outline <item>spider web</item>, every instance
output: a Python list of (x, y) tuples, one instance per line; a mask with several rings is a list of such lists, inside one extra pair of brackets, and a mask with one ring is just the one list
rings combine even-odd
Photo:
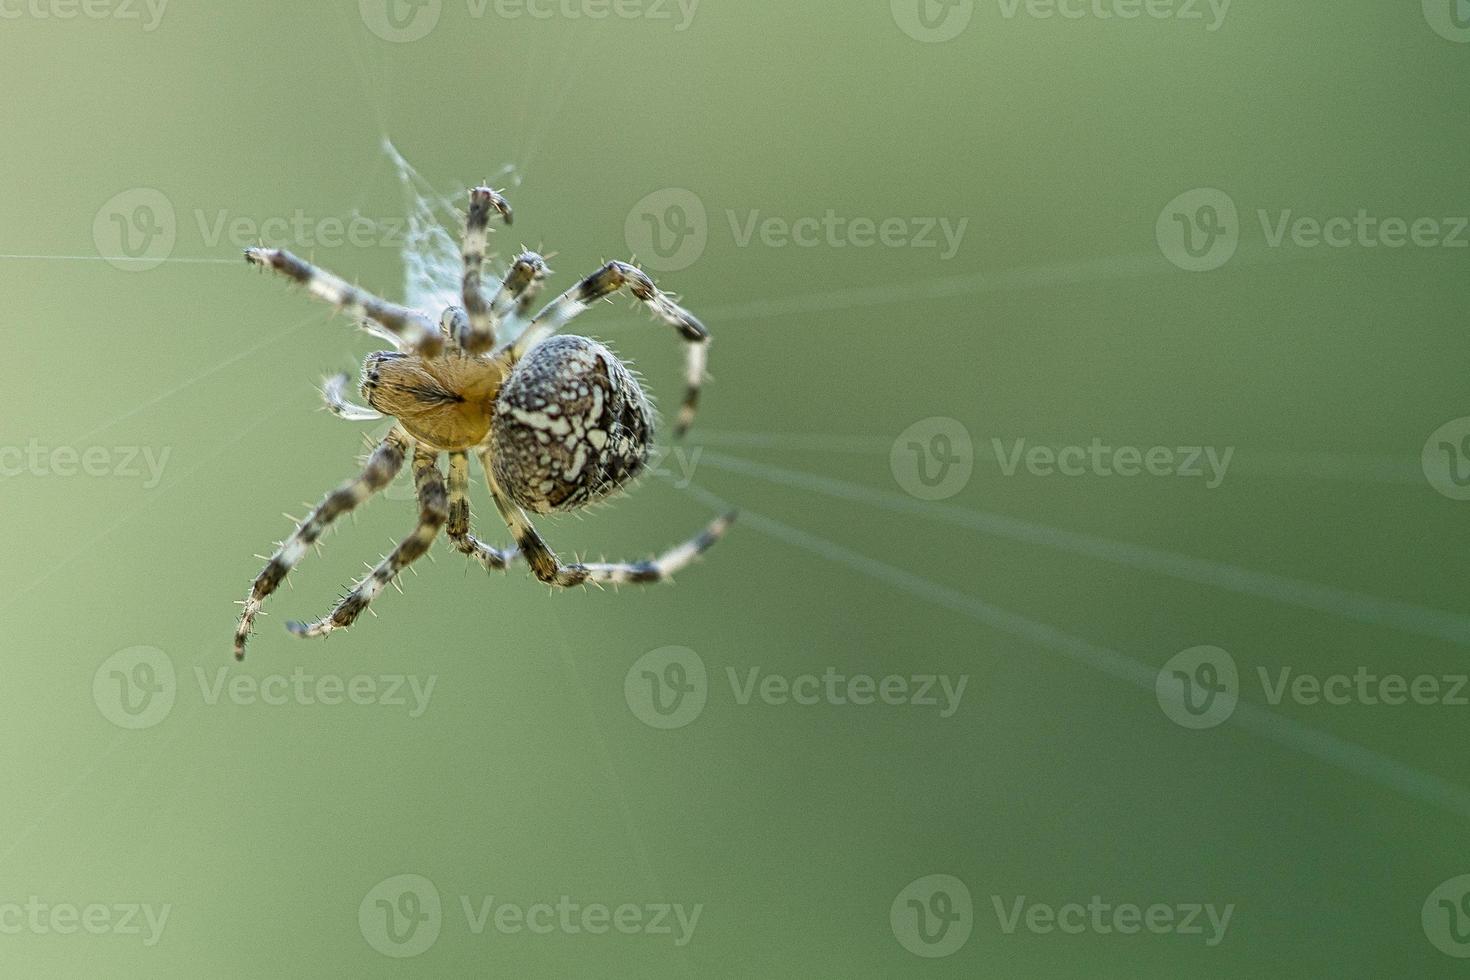
[[(461, 184), (442, 190), (434, 186), (400, 152), (390, 138), (384, 136), (382, 143), (383, 152), (390, 162), (403, 198), (405, 223), (400, 255), (404, 270), (403, 296), (406, 305), (424, 312), (436, 319), (444, 307), (461, 305), (461, 281), (463, 265), (460, 249), (460, 237), (464, 216), (457, 203), (465, 200), (469, 188)], [(509, 181), (512, 186), (520, 186), (520, 176), (513, 165), (508, 164), (496, 175), (495, 182)]]

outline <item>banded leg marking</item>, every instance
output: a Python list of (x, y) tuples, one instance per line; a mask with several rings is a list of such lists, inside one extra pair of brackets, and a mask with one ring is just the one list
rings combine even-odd
[(556, 332), (599, 300), (625, 287), (659, 319), (673, 326), (688, 346), (686, 362), (686, 391), (675, 425), (675, 435), (681, 435), (692, 425), (707, 364), (708, 331), (700, 321), (658, 289), (644, 272), (626, 263), (613, 261), (554, 300), (540, 312), (511, 348), (514, 360), (519, 360), (533, 347)]
[(401, 349), (406, 347), (423, 356), (436, 356), (443, 348), (443, 336), (435, 323), (418, 311), (390, 303), (369, 292), (362, 290), (284, 250), (251, 247), (244, 252), (247, 262), (262, 268), (270, 268), (305, 287), (311, 295), (330, 304), (360, 320), (378, 325), (382, 331), (374, 331), (392, 342)]
[(652, 559), (629, 563), (563, 563), (532, 524), (524, 510), (508, 498), (495, 483), (492, 470), (486, 467), (487, 482), (497, 507), (536, 577), (546, 584), (562, 588), (586, 584), (649, 584), (664, 581), (690, 564), (723, 537), (738, 515), (733, 512), (718, 517), (696, 536)]
[(246, 644), (253, 628), (253, 622), (266, 598), (273, 594), (333, 521), (354, 509), (374, 494), (385, 488), (399, 472), (412, 439), (402, 430), (396, 427), (371, 454), (360, 476), (344, 484), (327, 496), (281, 545), (255, 580), (245, 601), (234, 639), (234, 653), (237, 660), (243, 658)]
[(468, 495), (469, 479), (469, 457), (464, 451), (449, 453), (448, 462), (448, 517), (446, 532), (457, 551), (478, 561), (489, 571), (505, 571), (520, 553), (515, 549), (503, 550), (495, 548), (481, 541), (470, 532), (470, 507)]
[(419, 447), (414, 450), (413, 465), (415, 484), (420, 507), (419, 521), (414, 530), (339, 602), (328, 615), (313, 623), (287, 623), (288, 629), (297, 636), (306, 637), (326, 636), (335, 630), (350, 627), (380, 593), (405, 569), (427, 552), (448, 518), (447, 493), (443, 477), (437, 465), (437, 453)]
[(460, 347), (473, 356), (492, 350), (495, 344), (495, 319), (482, 291), (482, 271), (486, 256), (489, 217), (492, 210), (500, 214), (508, 226), (512, 221), (512, 211), (505, 199), (488, 187), (478, 187), (470, 190), (470, 207), (467, 215), (462, 250), (463, 266), (462, 299), (467, 321), (465, 330), (456, 339)]

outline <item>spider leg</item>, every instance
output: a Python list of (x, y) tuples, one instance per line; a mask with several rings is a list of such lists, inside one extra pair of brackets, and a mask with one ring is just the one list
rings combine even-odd
[(344, 393), (351, 378), (345, 373), (340, 373), (325, 379), (321, 392), (327, 409), (337, 417), (349, 421), (372, 421), (384, 418), (382, 414), (371, 408), (359, 405), (349, 400)]
[(478, 187), (470, 190), (470, 207), (467, 215), (462, 247), (463, 267), (462, 290), (463, 307), (467, 315), (463, 331), (454, 338), (459, 346), (472, 355), (483, 354), (495, 346), (495, 318), (481, 288), (482, 269), (486, 255), (489, 217), (492, 209), (501, 215), (507, 224), (511, 224), (512, 214), (509, 204), (499, 194), (487, 187)]
[[(533, 251), (524, 251), (514, 259), (490, 304), (488, 315), (492, 340), (497, 331), (504, 327), (509, 335), (514, 335), (522, 329), (529, 318), (527, 309), (540, 292), (549, 270), (543, 257)], [(451, 307), (445, 311), (441, 325), (457, 347), (469, 351), (472, 343), (470, 318), (463, 308)]]
[(496, 484), (491, 467), (486, 465), (486, 479), (497, 507), (536, 577), (544, 583), (563, 588), (591, 583), (632, 584), (649, 584), (663, 581), (687, 566), (716, 543), (726, 532), (737, 516), (734, 511), (717, 518), (696, 536), (652, 559), (634, 563), (563, 563), (536, 530), (523, 509), (510, 500)]
[(446, 532), (457, 551), (479, 561), (488, 570), (505, 570), (519, 555), (517, 549), (503, 550), (497, 549), (481, 541), (470, 533), (470, 508), (468, 495), (469, 475), (469, 461), (466, 452), (458, 451), (449, 453), (448, 488), (448, 517)]
[(334, 520), (354, 509), (375, 493), (385, 488), (399, 472), (412, 439), (402, 430), (396, 427), (371, 455), (360, 476), (344, 484), (329, 494), (281, 545), (255, 580), (246, 599), (234, 640), (235, 658), (241, 660), (255, 619), (265, 599), (274, 592)]
[(340, 601), (327, 616), (313, 623), (288, 623), (287, 628), (294, 634), (304, 637), (326, 636), (337, 629), (350, 627), (383, 589), (415, 561), (426, 554), (448, 518), (447, 495), (443, 476), (437, 465), (438, 453), (416, 446), (413, 456), (413, 471), (420, 510), (419, 521), (413, 531)]
[(532, 348), (589, 308), (591, 304), (625, 286), (660, 319), (673, 326), (688, 345), (686, 367), (686, 393), (676, 421), (675, 435), (683, 435), (693, 420), (706, 367), (709, 333), (700, 321), (658, 289), (644, 272), (626, 263), (613, 261), (554, 300), (542, 310), (511, 347), (511, 360), (519, 360)]
[(550, 271), (545, 260), (540, 254), (528, 250), (519, 254), (512, 262), (491, 305), (491, 312), (496, 324), (503, 324), (510, 335), (518, 332), (529, 318), (529, 308), (539, 294)]
[(245, 249), (246, 261), (253, 265), (270, 268), (304, 286), (311, 295), (331, 304), (357, 318), (377, 325), (381, 330), (374, 331), (392, 342), (401, 349), (406, 347), (423, 356), (436, 356), (443, 348), (443, 335), (436, 324), (420, 312), (388, 302), (368, 292), (364, 291), (284, 250), (260, 248)]

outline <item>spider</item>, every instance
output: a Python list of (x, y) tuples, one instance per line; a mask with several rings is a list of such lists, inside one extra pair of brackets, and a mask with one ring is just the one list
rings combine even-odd
[[(259, 609), (333, 522), (388, 486), (410, 458), (419, 510), (417, 526), (319, 621), (286, 624), (299, 637), (320, 637), (351, 626), (385, 586), (426, 553), (442, 529), (457, 550), (491, 570), (503, 570), (523, 556), (539, 581), (560, 588), (594, 583), (658, 583), (692, 562), (722, 537), (736, 515), (722, 515), (693, 538), (653, 559), (630, 563), (564, 563), (542, 538), (526, 514), (577, 511), (624, 488), (646, 467), (655, 421), (653, 410), (634, 374), (605, 346), (588, 338), (556, 333), (592, 304), (624, 287), (687, 342), (687, 387), (674, 430), (682, 436), (693, 420), (705, 369), (709, 333), (699, 321), (660, 290), (642, 270), (623, 262), (609, 262), (529, 318), (528, 311), (550, 271), (543, 257), (529, 250), (515, 257), (493, 297), (487, 300), (481, 281), (491, 214), (512, 223), (512, 209), (499, 193), (483, 186), (471, 189), (462, 240), (462, 306), (448, 306), (436, 322), (422, 312), (385, 301), (281, 249), (253, 248), (244, 251), (248, 264), (273, 270), (304, 286), (311, 295), (353, 315), (366, 330), (395, 347), (366, 357), (359, 382), (367, 407), (346, 399), (347, 374), (330, 379), (322, 388), (328, 409), (348, 420), (393, 419), (393, 428), (371, 453), (360, 475), (328, 494), (271, 557), (250, 588), (234, 637), (234, 657), (241, 659)], [(469, 454), (479, 456), (490, 493), (517, 546), (507, 551), (491, 547), (470, 533)], [(448, 455), (447, 479), (438, 462), (441, 453)]]

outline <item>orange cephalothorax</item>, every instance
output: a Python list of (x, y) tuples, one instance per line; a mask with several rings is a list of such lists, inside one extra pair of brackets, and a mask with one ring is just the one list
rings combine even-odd
[(360, 390), (374, 410), (396, 418), (418, 442), (445, 452), (472, 448), (483, 442), (490, 431), (495, 401), (505, 370), (501, 362), (468, 355), (451, 348), (439, 357), (428, 359), (398, 351), (379, 351), (366, 358)]

